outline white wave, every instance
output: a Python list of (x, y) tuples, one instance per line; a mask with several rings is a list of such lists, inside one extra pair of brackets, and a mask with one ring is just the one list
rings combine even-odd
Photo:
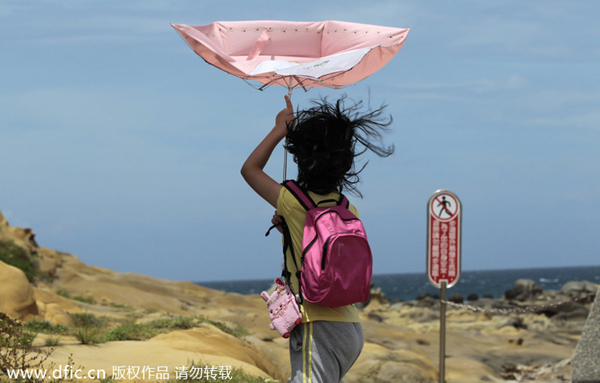
[(559, 282), (559, 278), (551, 279), (541, 278), (538, 280), (542, 283), (555, 283)]

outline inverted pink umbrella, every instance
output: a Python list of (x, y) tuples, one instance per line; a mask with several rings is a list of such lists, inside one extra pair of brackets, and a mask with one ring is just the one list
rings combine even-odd
[(321, 86), (339, 88), (359, 81), (374, 73), (390, 61), (403, 45), (410, 29), (405, 29), (336, 21), (309, 22), (271, 21), (236, 21), (234, 22), (216, 22), (203, 26), (193, 26), (172, 24), (194, 51), (208, 63), (226, 72), (246, 80), (255, 80), (262, 84), (261, 89), (268, 85), (275, 84), (286, 86), (290, 90), (298, 86), (307, 87)]
[[(285, 86), (290, 96), (295, 87), (329, 87), (338, 88), (355, 83), (371, 75), (388, 63), (404, 44), (409, 29), (396, 28), (337, 21), (307, 22), (273, 21), (236, 21), (234, 22), (216, 22), (202, 26), (195, 26), (172, 24), (192, 49), (208, 63), (228, 73), (246, 80), (255, 80), (260, 84), (259, 89), (275, 84)], [(284, 161), (284, 180), (286, 166)]]

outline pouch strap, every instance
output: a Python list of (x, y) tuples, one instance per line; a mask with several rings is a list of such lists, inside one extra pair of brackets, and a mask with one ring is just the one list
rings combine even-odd
[(282, 271), (282, 276), (284, 280), (290, 289), (292, 294), (296, 295), (292, 286), (291, 282), (291, 278), (292, 274), (289, 270), (287, 264), (287, 250), (289, 249), (291, 257), (296, 268), (296, 276), (298, 280), (299, 288), (298, 298), (297, 302), (300, 306), (303, 302), (303, 298), (301, 284), (301, 268), (299, 268), (296, 260), (295, 253), (293, 246), (292, 239), (288, 226), (283, 217), (281, 217), (281, 223), (277, 224), (271, 226), (265, 235), (266, 236), (270, 235), (271, 230), (277, 226), (281, 225), (283, 232), (283, 247), (284, 267)]

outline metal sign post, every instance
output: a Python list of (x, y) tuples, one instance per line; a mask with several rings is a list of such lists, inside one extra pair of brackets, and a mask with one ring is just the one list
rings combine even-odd
[(437, 190), (430, 198), (427, 205), (427, 276), (430, 283), (435, 287), (440, 289), (441, 302), (440, 309), (440, 348), (439, 371), (439, 382), (444, 383), (445, 375), (446, 306), (446, 290), (456, 284), (460, 278), (461, 264), (462, 209), (461, 202), (455, 194), (446, 190)]

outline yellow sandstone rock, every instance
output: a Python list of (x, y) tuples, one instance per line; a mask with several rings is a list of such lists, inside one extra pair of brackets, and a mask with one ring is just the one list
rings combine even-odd
[(0, 261), (0, 279), (2, 288), (0, 290), (0, 311), (5, 313), (15, 319), (30, 320), (38, 315), (38, 308), (34, 296), (34, 290), (24, 273), (15, 267), (6, 264)]

